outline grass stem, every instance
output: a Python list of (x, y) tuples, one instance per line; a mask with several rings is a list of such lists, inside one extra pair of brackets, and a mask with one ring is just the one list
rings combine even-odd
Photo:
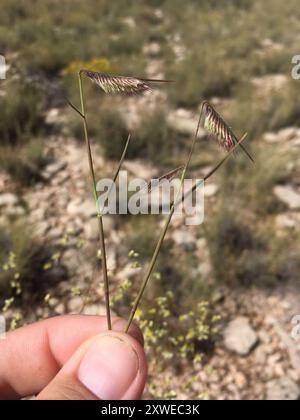
[(188, 170), (193, 154), (198, 136), (202, 117), (203, 108), (202, 106), (196, 131), (188, 157), (188, 158), (183, 170), (180, 181), (180, 186), (177, 193), (177, 196), (172, 205), (168, 216), (166, 220), (157, 243), (152, 257), (143, 279), (141, 287), (135, 300), (126, 326), (125, 332), (127, 333), (134, 318), (137, 309), (143, 296), (144, 292), (146, 288), (156, 263), (159, 254), (167, 232), (169, 226), (175, 211), (177, 200), (180, 195), (182, 191), (183, 186), (186, 174)]
[[(170, 212), (167, 218), (164, 226), (155, 248), (154, 253), (151, 260), (147, 270), (143, 279), (141, 287), (135, 300), (126, 326), (125, 332), (128, 332), (131, 324), (132, 323), (137, 309), (140, 303), (149, 280), (154, 268), (160, 251), (163, 243), (170, 223), (175, 211), (176, 207), (181, 203), (183, 199), (194, 191), (198, 188), (199, 184), (197, 184), (182, 198), (178, 201), (178, 197), (181, 193), (182, 188), (186, 173), (190, 164), (194, 150), (200, 127), (202, 116), (203, 107), (202, 107), (196, 132), (187, 162), (184, 168), (183, 173), (181, 179), (181, 184), (175, 200), (173, 201)], [(204, 181), (208, 180), (227, 160), (230, 156), (243, 142), (247, 135), (246, 133), (234, 147), (213, 169), (204, 177)], [(201, 179), (201, 184), (203, 181)]]
[(82, 117), (83, 123), (85, 140), (87, 148), (87, 152), (92, 183), (94, 199), (96, 204), (98, 224), (99, 230), (99, 235), (101, 255), (101, 259), (103, 276), (104, 284), (105, 304), (106, 308), (107, 324), (108, 330), (112, 330), (110, 307), (109, 285), (107, 265), (107, 260), (104, 233), (103, 219), (102, 214), (99, 207), (95, 173), (94, 168), (93, 162), (90, 142), (86, 117), (84, 97), (83, 90), (83, 86), (81, 73), (79, 72), (78, 76), (79, 82), (79, 87), (81, 107), (81, 111), (80, 113)]

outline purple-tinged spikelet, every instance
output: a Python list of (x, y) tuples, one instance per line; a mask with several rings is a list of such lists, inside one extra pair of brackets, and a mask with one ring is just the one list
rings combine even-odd
[(158, 83), (168, 83), (172, 81), (167, 80), (145, 79), (123, 76), (116, 76), (95, 72), (87, 70), (81, 70), (81, 74), (83, 74), (98, 85), (105, 93), (110, 94), (137, 95), (152, 90), (151, 85)]
[(208, 102), (204, 102), (203, 106), (204, 116), (205, 114), (204, 126), (206, 130), (216, 137), (219, 145), (227, 151), (230, 151), (238, 142), (237, 138), (229, 127), (217, 112)]
[[(204, 124), (205, 129), (215, 137), (219, 145), (228, 152), (233, 149), (238, 142), (237, 138), (231, 129), (214, 108), (206, 100), (203, 104), (203, 112), (205, 117)], [(241, 143), (240, 147), (249, 158), (253, 163), (254, 161), (252, 157), (245, 147)]]
[(177, 175), (183, 170), (184, 166), (181, 166), (165, 174), (159, 178), (155, 180), (155, 182), (152, 181), (148, 183), (148, 192), (150, 193), (153, 188), (158, 186), (160, 183), (161, 182), (165, 180), (167, 181), (171, 181), (176, 178)]

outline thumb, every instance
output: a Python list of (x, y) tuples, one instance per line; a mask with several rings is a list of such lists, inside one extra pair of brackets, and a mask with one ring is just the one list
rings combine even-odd
[(83, 343), (71, 357), (54, 378), (37, 397), (37, 399), (44, 400), (89, 400), (93, 399), (110, 400), (132, 400), (141, 398), (147, 375), (147, 364), (143, 348), (136, 340), (127, 334), (114, 332), (105, 332)]

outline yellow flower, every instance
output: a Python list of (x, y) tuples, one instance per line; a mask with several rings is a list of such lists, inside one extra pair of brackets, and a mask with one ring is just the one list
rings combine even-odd
[(108, 73), (109, 72), (115, 72), (116, 70), (115, 66), (111, 64), (111, 62), (107, 59), (103, 57), (98, 57), (100, 58), (93, 58), (92, 60), (88, 61), (75, 61), (71, 63), (64, 69), (63, 74), (67, 76), (76, 74), (77, 73), (81, 70), (83, 69), (87, 69), (91, 71), (98, 72)]

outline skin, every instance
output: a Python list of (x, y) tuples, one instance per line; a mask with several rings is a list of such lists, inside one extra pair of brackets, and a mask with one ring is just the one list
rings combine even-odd
[[(102, 342), (103, 338), (114, 338), (131, 347), (138, 359), (138, 374), (134, 382), (126, 391), (121, 399), (137, 399), (141, 398), (147, 375), (147, 366), (145, 354), (143, 348), (143, 337), (139, 329), (133, 325), (127, 335), (123, 333), (127, 322), (119, 318), (112, 318), (112, 332), (107, 331), (106, 317), (72, 315), (53, 318), (20, 328), (13, 332), (9, 332), (4, 340), (0, 340), (0, 399), (18, 399), (29, 396), (35, 395), (37, 399), (49, 400), (68, 399), (66, 400), (99, 399), (80, 382), (77, 374), (80, 364), (88, 350), (96, 342)], [(120, 370), (120, 375), (124, 374)]]

